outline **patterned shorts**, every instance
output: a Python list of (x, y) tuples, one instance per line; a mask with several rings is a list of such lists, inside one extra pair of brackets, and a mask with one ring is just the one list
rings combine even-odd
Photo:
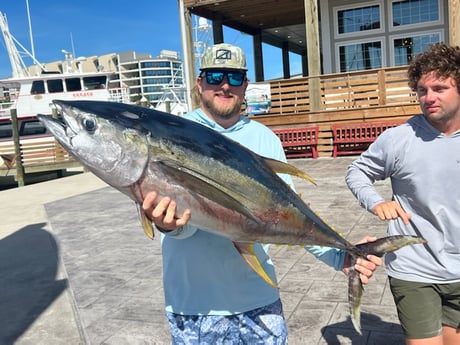
[(244, 344), (283, 345), (287, 344), (287, 329), (285, 320), (283, 314), (281, 300), (275, 301), (275, 303), (243, 313), (234, 315), (206, 315), (202, 316), (194, 315), (180, 315), (172, 313), (167, 313), (172, 339), (172, 344), (177, 345), (229, 345)]

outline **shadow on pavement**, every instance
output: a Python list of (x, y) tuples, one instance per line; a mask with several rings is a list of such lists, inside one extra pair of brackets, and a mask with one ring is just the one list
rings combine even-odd
[(360, 335), (355, 331), (350, 318), (345, 321), (331, 324), (322, 328), (321, 330), (325, 344), (332, 345), (339, 345), (343, 344), (360, 345), (368, 344), (379, 345), (406, 345), (400, 324), (384, 321), (379, 317), (373, 314), (361, 312), (361, 319), (362, 335)]
[(0, 344), (6, 345), (13, 344), (67, 287), (67, 279), (56, 280), (58, 268), (58, 248), (56, 242), (50, 233), (44, 230), (45, 223), (29, 225), (0, 240), (0, 333)]

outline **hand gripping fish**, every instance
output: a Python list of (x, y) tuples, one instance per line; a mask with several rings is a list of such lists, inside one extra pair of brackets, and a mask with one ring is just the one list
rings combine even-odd
[[(144, 230), (153, 239), (153, 226), (141, 209), (141, 205), (146, 194), (151, 191), (158, 191), (160, 196), (169, 196), (177, 202), (177, 214), (181, 214), (188, 208), (192, 211), (189, 223), (201, 229), (229, 238), (246, 261), (267, 283), (277, 286), (265, 272), (254, 254), (252, 247), (253, 242), (294, 245), (318, 245), (343, 249), (353, 257), (350, 268), (358, 258), (371, 254), (380, 256), (410, 244), (424, 243), (423, 238), (408, 236), (395, 236), (383, 238), (371, 243), (352, 245), (336, 232), (311, 210), (302, 200), (276, 173), (281, 173), (293, 175), (312, 181), (310, 177), (292, 165), (259, 156), (236, 142), (205, 126), (177, 116), (136, 106), (112, 102), (88, 101), (53, 101), (62, 116), (61, 121), (41, 114), (37, 116), (67, 151), (97, 176), (135, 201), (139, 209)], [(360, 302), (363, 288), (357, 270), (349, 272), (349, 304), (354, 326), (360, 333)]]

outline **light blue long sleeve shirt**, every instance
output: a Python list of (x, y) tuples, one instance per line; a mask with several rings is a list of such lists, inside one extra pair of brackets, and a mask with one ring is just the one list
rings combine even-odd
[[(162, 235), (163, 275), (166, 311), (187, 315), (229, 315), (249, 311), (275, 302), (279, 297), (279, 291), (268, 284), (255, 273), (246, 263), (229, 239), (187, 225)], [(278, 137), (266, 126), (242, 116), (236, 124), (226, 129), (212, 121), (199, 109), (185, 115), (189, 119), (207, 126), (236, 141), (260, 155), (282, 161), (286, 161), (285, 155)], [(319, 258), (338, 269), (342, 269), (344, 253), (334, 249), (319, 247), (308, 247), (310, 251)], [(267, 273), (273, 281), (277, 281), (273, 264), (268, 255), (268, 245), (254, 244), (255, 253)], [(293, 185), (292, 178), (288, 175), (279, 174), (281, 178), (289, 185)]]

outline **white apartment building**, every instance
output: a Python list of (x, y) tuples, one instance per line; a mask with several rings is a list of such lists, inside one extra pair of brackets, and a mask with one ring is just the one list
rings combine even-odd
[(159, 56), (153, 57), (149, 54), (138, 53), (134, 51), (130, 51), (117, 54), (117, 70), (116, 75), (112, 78), (111, 83), (114, 87), (128, 88), (131, 102), (139, 102), (143, 97), (154, 106), (158, 103), (165, 93), (172, 89), (185, 88), (184, 80), (182, 72), (182, 63), (178, 52), (167, 50), (161, 50)]

